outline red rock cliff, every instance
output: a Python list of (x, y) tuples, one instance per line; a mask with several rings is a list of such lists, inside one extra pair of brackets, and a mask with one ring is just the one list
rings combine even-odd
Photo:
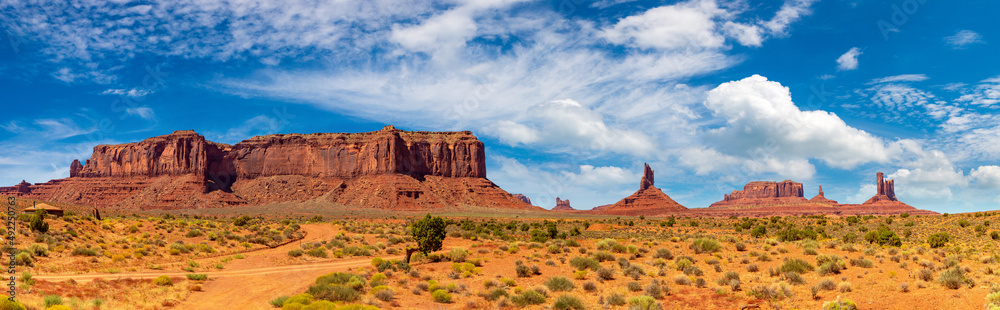
[(553, 207), (552, 211), (564, 211), (575, 210), (575, 209), (571, 207), (570, 202), (567, 198), (566, 200), (561, 200), (558, 196), (556, 199), (556, 203), (555, 207)]
[(736, 190), (729, 194), (724, 195), (724, 199), (711, 205), (710, 207), (739, 207), (771, 205), (808, 202), (803, 196), (803, 188), (801, 183), (786, 180), (781, 182), (757, 181), (751, 182), (745, 185), (743, 190)]
[(78, 159), (71, 166), (71, 177), (116, 177), (178, 175), (188, 174), (205, 175), (208, 165), (206, 158), (207, 149), (216, 146), (207, 142), (204, 137), (192, 131), (176, 131), (171, 134), (146, 139), (140, 142), (115, 145), (96, 145), (90, 159), (80, 168)]
[(637, 216), (643, 215), (646, 216), (678, 213), (687, 211), (688, 209), (678, 203), (654, 185), (653, 171), (648, 164), (644, 164), (644, 174), (640, 181), (640, 187), (638, 191), (614, 204), (599, 206), (584, 212), (593, 214), (612, 215)]

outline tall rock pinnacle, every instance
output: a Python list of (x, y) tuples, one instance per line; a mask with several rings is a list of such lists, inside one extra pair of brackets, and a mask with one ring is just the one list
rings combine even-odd
[(640, 182), (640, 191), (647, 189), (654, 185), (654, 172), (647, 163), (646, 165), (645, 163), (644, 174)]

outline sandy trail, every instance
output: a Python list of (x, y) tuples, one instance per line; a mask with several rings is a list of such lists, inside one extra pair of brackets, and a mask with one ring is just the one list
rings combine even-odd
[[(332, 272), (367, 266), (371, 264), (371, 258), (343, 259), (337, 260), (329, 259), (315, 260), (293, 265), (276, 265), (289, 263), (288, 251), (299, 247), (299, 241), (283, 246), (246, 253), (246, 259), (229, 261), (224, 270), (197, 272), (208, 275), (209, 280), (203, 283), (203, 291), (193, 293), (184, 301), (175, 308), (180, 309), (272, 309), (267, 302), (281, 295), (290, 296), (304, 292), (319, 276)], [(172, 277), (185, 277), (189, 272), (151, 272), (35, 275), (34, 279), (48, 281), (65, 281), (71, 279), (80, 282), (88, 282), (98, 278), (106, 280), (130, 278), (135, 279), (153, 278), (165, 275)], [(332, 239), (339, 231), (329, 224), (308, 224), (301, 227), (307, 233), (302, 243)], [(198, 260), (203, 265), (221, 258), (207, 258)], [(402, 259), (402, 255), (385, 258), (388, 259)], [(184, 264), (183, 260), (172, 264), (178, 265)]]

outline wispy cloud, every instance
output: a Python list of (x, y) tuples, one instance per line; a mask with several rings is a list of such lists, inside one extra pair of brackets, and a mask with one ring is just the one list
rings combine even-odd
[(944, 40), (948, 46), (954, 49), (963, 49), (975, 44), (984, 43), (982, 36), (978, 33), (970, 30), (961, 30), (952, 35), (944, 38)]
[(890, 76), (881, 78), (873, 79), (869, 84), (877, 84), (897, 82), (922, 82), (930, 78), (924, 74), (904, 74), (902, 75)]

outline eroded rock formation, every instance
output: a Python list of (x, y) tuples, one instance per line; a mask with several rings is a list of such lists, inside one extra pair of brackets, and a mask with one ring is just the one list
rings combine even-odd
[(776, 205), (808, 202), (803, 196), (803, 188), (801, 183), (786, 180), (781, 182), (757, 181), (746, 184), (743, 190), (735, 190), (730, 194), (724, 195), (724, 200), (712, 204), (709, 208), (732, 207), (737, 207), (741, 208), (746, 207)]
[(677, 213), (689, 210), (675, 201), (658, 188), (654, 186), (653, 170), (646, 164), (644, 170), (644, 175), (641, 180), (639, 190), (633, 194), (621, 200), (614, 204), (601, 206), (595, 208), (587, 212), (596, 214), (633, 216), (646, 215), (646, 216)]
[(558, 197), (556, 197), (556, 203), (555, 207), (552, 208), (553, 211), (566, 211), (575, 210), (575, 209), (571, 207), (570, 202), (568, 199), (564, 200), (562, 200)]
[(820, 185), (818, 190), (818, 194), (809, 200), (809, 202), (818, 203), (828, 204), (833, 205), (837, 205), (838, 203), (837, 201), (830, 199), (826, 198), (823, 191), (822, 186)]
[(513, 194), (514, 197), (526, 203), (527, 204), (531, 205), (531, 203), (530, 199), (526, 196), (522, 194)]
[[(212, 142), (192, 131), (180, 131), (134, 143), (96, 146), (90, 159), (83, 164), (76, 160), (70, 166), (70, 177), (29, 187), (36, 198), (104, 207), (170, 209), (255, 205), (279, 202), (317, 200), (362, 208), (401, 209), (423, 209), (465, 205), (506, 208), (538, 209), (504, 191), (486, 178), (484, 146), (471, 132), (409, 132), (387, 126), (380, 131), (360, 133), (280, 134), (254, 137), (231, 146)], [(0, 193), (18, 190), (0, 187)]]

